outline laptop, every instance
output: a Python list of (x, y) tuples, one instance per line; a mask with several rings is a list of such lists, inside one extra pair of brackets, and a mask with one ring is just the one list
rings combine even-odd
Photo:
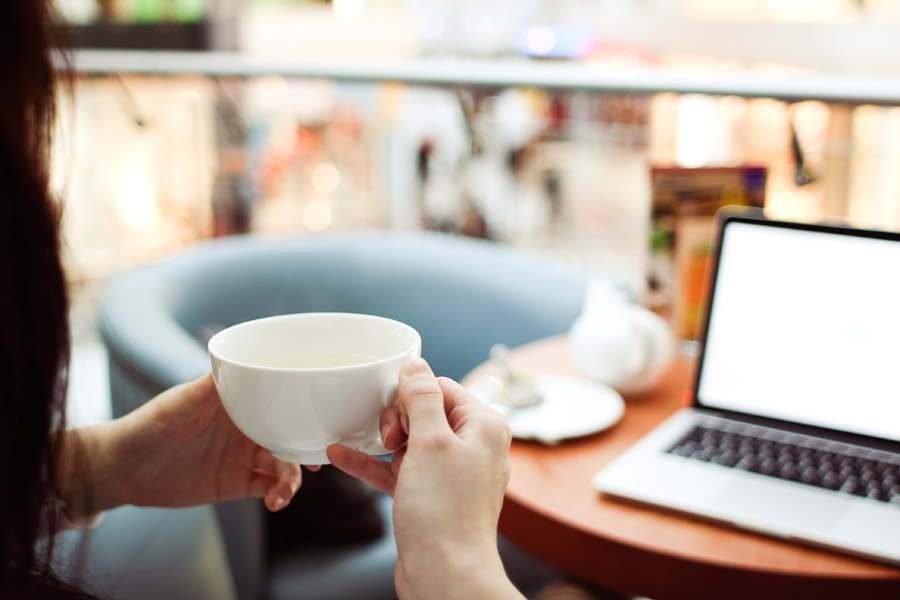
[(750, 530), (900, 566), (900, 233), (866, 230), (836, 225), (777, 221), (755, 214), (725, 214), (719, 218), (691, 406), (675, 413), (593, 477), (594, 488), (607, 495), (687, 513)]

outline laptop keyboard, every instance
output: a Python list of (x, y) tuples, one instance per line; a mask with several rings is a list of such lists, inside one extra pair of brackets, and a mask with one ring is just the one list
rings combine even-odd
[(886, 453), (789, 434), (751, 425), (729, 423), (721, 428), (702, 425), (696, 426), (666, 451), (672, 454), (828, 489), (890, 503), (900, 506), (900, 460)]

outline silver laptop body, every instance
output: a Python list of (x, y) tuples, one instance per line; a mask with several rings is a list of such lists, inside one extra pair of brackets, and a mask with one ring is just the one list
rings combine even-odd
[(593, 486), (604, 494), (688, 513), (755, 531), (900, 566), (900, 234), (821, 224), (789, 223), (746, 214), (731, 214), (720, 219), (692, 405), (676, 413), (593, 477)]

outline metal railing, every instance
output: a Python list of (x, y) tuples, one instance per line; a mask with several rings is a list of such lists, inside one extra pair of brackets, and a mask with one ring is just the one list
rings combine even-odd
[(499, 88), (520, 87), (604, 92), (667, 93), (692, 93), (749, 98), (771, 98), (788, 102), (816, 100), (832, 104), (900, 106), (900, 80), (883, 77), (822, 74), (782, 74), (700, 72), (657, 69), (617, 69), (582, 63), (567, 63), (519, 59), (499, 60), (467, 59), (415, 59), (399, 61), (371, 60), (322, 62), (288, 57), (274, 57), (225, 52), (79, 50), (74, 53), (74, 70), (83, 74), (126, 74), (191, 75), (253, 77), (272, 75), (296, 78), (316, 78), (347, 82), (398, 82), (417, 85), (444, 86), (469, 86)]

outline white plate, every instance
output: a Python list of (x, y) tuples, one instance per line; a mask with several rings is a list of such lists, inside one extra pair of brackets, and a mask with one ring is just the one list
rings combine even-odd
[(623, 415), (625, 406), (622, 396), (611, 387), (582, 378), (549, 374), (539, 374), (534, 377), (535, 386), (543, 397), (543, 402), (534, 406), (515, 409), (510, 409), (499, 400), (505, 392), (505, 382), (499, 377), (489, 377), (470, 390), (474, 395), (506, 417), (515, 438), (536, 440), (545, 444), (554, 445), (564, 440), (588, 435), (602, 431), (617, 423)]

